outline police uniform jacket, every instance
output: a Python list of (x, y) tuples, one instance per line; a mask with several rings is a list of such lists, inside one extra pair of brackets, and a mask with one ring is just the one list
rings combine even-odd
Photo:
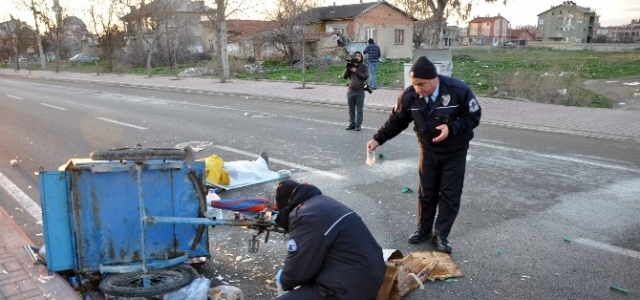
[(360, 217), (350, 209), (335, 199), (322, 195), (315, 186), (303, 184), (296, 189), (291, 197), (294, 202), (296, 197), (309, 197), (289, 213), (289, 239), (287, 243), (287, 255), (280, 279), (283, 290), (290, 290), (297, 286), (306, 284), (316, 288), (318, 295), (324, 299), (374, 300), (383, 281), (386, 268), (381, 249)]
[[(396, 104), (387, 121), (373, 137), (381, 145), (407, 128), (413, 120), (414, 128), (419, 144), (423, 150), (438, 154), (454, 154), (468, 149), (469, 142), (474, 136), (473, 129), (478, 126), (481, 116), (481, 109), (475, 96), (467, 85), (460, 80), (446, 76), (439, 75), (439, 94), (434, 102), (429, 104), (415, 92), (413, 86), (407, 87), (399, 97)], [(448, 137), (443, 141), (435, 143), (431, 140), (441, 133), (436, 127), (442, 124), (447, 124), (449, 131)]]

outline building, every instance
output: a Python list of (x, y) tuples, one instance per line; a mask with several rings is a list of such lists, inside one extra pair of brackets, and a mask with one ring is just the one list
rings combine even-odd
[(86, 53), (92, 55), (98, 55), (100, 50), (96, 47), (98, 44), (97, 37), (89, 32), (84, 22), (80, 18), (73, 16), (68, 16), (63, 21), (63, 27), (61, 56), (64, 58), (69, 58), (79, 53)]
[(607, 42), (622, 43), (629, 43), (640, 42), (640, 19), (634, 19), (628, 24), (620, 26), (608, 27)]
[(0, 62), (10, 61), (14, 61), (20, 58), (26, 58), (33, 59), (38, 50), (36, 40), (35, 31), (24, 22), (17, 19), (13, 19), (8, 21), (0, 23)]
[(574, 1), (566, 1), (559, 5), (554, 6), (538, 15), (538, 30), (540, 34), (537, 39), (544, 42), (559, 42), (582, 43), (592, 43), (598, 27), (599, 17), (591, 8), (578, 6)]
[(345, 38), (347, 43), (360, 43), (364, 45), (371, 37), (380, 48), (383, 58), (412, 58), (413, 40), (413, 23), (416, 19), (383, 0), (377, 2), (363, 3), (359, 4), (343, 5), (334, 5), (323, 7), (314, 8), (306, 13), (317, 17), (314, 22), (310, 22), (304, 29), (308, 32), (314, 34), (318, 37), (318, 55), (338, 55), (341, 51), (338, 41), (338, 37)]
[(524, 28), (520, 29), (512, 29), (511, 32), (510, 41), (519, 46), (524, 46), (528, 45), (530, 41), (534, 41), (535, 39), (535, 32), (531, 30)]
[[(226, 20), (227, 36), (227, 49), (228, 55), (245, 58), (251, 58), (255, 60), (263, 60), (278, 56), (278, 51), (271, 46), (268, 40), (268, 33), (272, 31), (276, 25), (274, 21), (251, 20)], [(211, 31), (207, 31), (213, 29), (211, 21), (207, 21), (205, 25), (208, 39), (208, 46), (205, 51), (213, 53), (215, 49), (215, 34)]]
[(497, 16), (489, 17), (490, 16), (482, 17), (477, 17), (469, 21), (467, 29), (467, 37), (469, 45), (484, 45), (501, 46), (511, 38), (511, 29), (510, 22), (499, 14)]
[(461, 32), (461, 28), (457, 26), (453, 26), (449, 25), (451, 26), (446, 26), (444, 30), (443, 31), (442, 37), (440, 42), (441, 46), (458, 46), (462, 45)]
[(206, 42), (200, 21), (215, 16), (215, 10), (204, 5), (204, 1), (178, 0), (154, 0), (149, 3), (142, 1), (139, 7), (134, 6), (130, 6), (130, 12), (121, 18), (125, 26), (125, 37), (128, 47), (131, 41), (136, 41), (140, 37), (148, 41), (155, 41), (155, 47), (160, 47), (165, 44), (167, 48), (174, 47), (170, 44), (181, 44), (184, 48), (194, 52), (202, 53)]

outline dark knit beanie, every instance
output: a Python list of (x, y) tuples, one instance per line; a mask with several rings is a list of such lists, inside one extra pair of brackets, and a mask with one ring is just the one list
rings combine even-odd
[(409, 77), (424, 79), (431, 79), (436, 78), (438, 74), (435, 65), (425, 57), (421, 56), (415, 60), (410, 70)]
[(300, 184), (299, 182), (292, 180), (286, 180), (280, 181), (276, 189), (275, 194), (276, 203), (279, 210), (281, 210), (286, 207), (290, 200), (291, 196), (293, 192)]

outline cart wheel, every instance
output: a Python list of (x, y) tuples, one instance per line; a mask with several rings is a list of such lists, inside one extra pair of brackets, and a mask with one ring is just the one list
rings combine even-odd
[(92, 152), (90, 158), (94, 160), (125, 160), (138, 161), (156, 159), (170, 159), (183, 160), (187, 158), (187, 151), (173, 148), (122, 148), (120, 149), (116, 149)]
[(173, 268), (150, 270), (146, 273), (124, 273), (112, 275), (101, 281), (100, 285), (100, 289), (103, 293), (115, 296), (124, 297), (149, 297), (169, 293), (180, 289), (190, 283), (199, 276), (195, 269), (187, 265), (178, 265)]

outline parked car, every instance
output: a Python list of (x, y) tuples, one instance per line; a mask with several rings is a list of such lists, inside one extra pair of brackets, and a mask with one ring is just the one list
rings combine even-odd
[(515, 45), (516, 44), (510, 41), (507, 42), (506, 41), (503, 45), (506, 47), (514, 47)]
[(99, 57), (90, 56), (90, 55), (82, 53), (79, 53), (69, 59), (69, 61), (74, 63), (83, 62), (95, 62), (100, 60)]
[(19, 58), (18, 62), (21, 63), (27, 63), (28, 61), (28, 59), (26, 58)]

